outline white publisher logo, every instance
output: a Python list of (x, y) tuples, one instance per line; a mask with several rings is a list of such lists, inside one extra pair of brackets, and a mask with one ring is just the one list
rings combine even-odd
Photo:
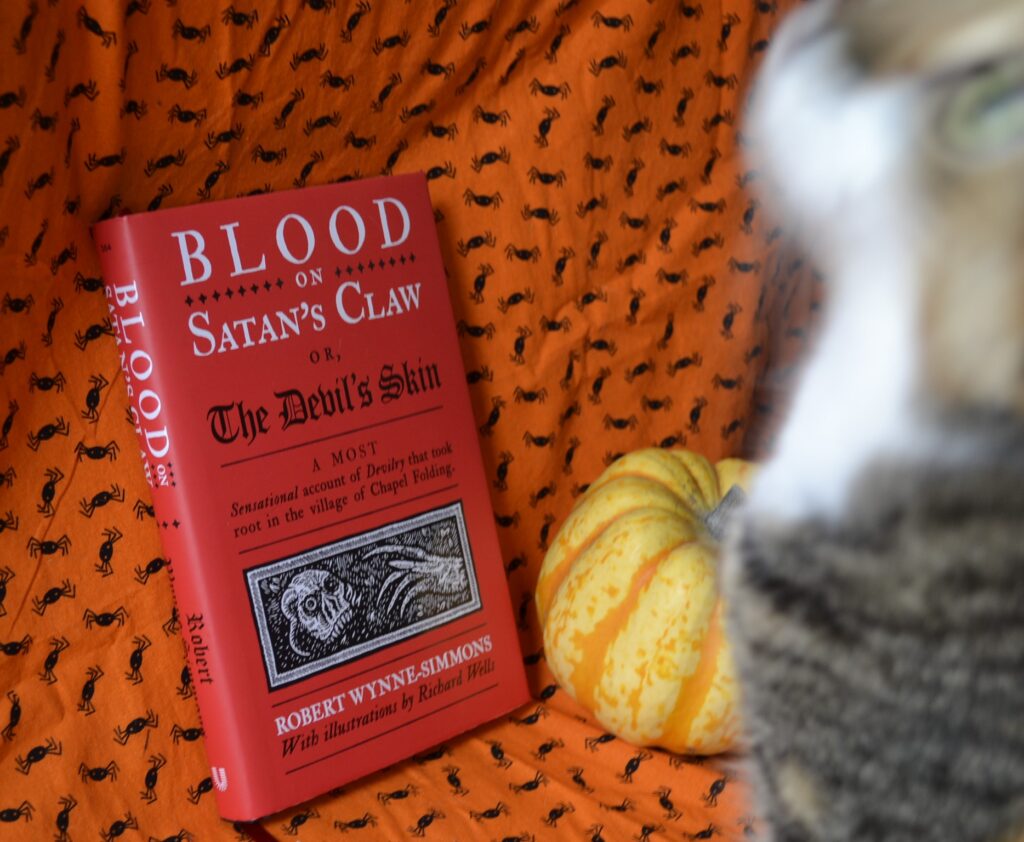
[(222, 792), (227, 790), (228, 784), (226, 768), (222, 767), (211, 767), (211, 778), (217, 790)]

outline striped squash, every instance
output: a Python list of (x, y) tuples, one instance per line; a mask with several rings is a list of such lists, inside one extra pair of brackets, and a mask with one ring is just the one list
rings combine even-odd
[(702, 521), (735, 483), (745, 488), (755, 466), (734, 458), (713, 465), (700, 455), (684, 450), (645, 449), (629, 454), (612, 464), (584, 494), (561, 527), (544, 560), (536, 591), (548, 663), (560, 684), (610, 731), (636, 744), (655, 745), (680, 753), (711, 754), (733, 748), (739, 725), (733, 663), (723, 632), (722, 608), (716, 586), (717, 545)]

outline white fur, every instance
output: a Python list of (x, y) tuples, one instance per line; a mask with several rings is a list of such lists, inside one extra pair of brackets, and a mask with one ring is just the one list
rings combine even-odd
[(857, 474), (874, 458), (918, 452), (932, 445), (914, 412), (914, 392), (919, 379), (916, 349), (918, 277), (909, 136), (915, 119), (908, 82), (865, 83), (847, 63), (839, 34), (820, 34), (794, 47), (828, 10), (826, 2), (797, 14), (783, 33), (758, 82), (750, 121), (759, 156), (774, 195), (798, 236), (827, 275), (829, 284), (822, 336), (805, 371), (776, 451), (753, 489), (749, 505), (756, 510), (784, 519), (839, 516)]

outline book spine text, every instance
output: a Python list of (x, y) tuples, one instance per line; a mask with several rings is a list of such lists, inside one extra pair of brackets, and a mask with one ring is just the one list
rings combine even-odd
[(218, 664), (215, 612), (210, 611), (209, 590), (201, 572), (202, 550), (190, 518), (187, 483), (181, 462), (174, 459), (174, 422), (167, 410), (166, 390), (174, 361), (160, 358), (159, 313), (146, 311), (145, 281), (139, 278), (134, 243), (126, 220), (120, 224), (106, 227), (97, 242), (104, 282), (104, 292), (114, 329), (120, 367), (126, 384), (131, 417), (138, 438), (145, 475), (152, 492), (154, 517), (159, 527), (192, 681), (203, 713), (201, 717), (212, 783), (219, 791), (218, 799), (223, 808), (238, 797), (240, 805), (249, 799), (239, 789), (243, 776), (230, 773), (244, 769), (241, 734), (236, 733), (230, 711), (231, 690), (223, 684)]

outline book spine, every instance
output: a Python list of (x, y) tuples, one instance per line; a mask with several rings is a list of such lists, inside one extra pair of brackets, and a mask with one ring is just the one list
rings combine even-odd
[(202, 573), (202, 545), (191, 523), (186, 466), (173, 456), (174, 417), (163, 397), (168, 394), (168, 372), (174, 370), (174, 360), (161, 358), (159, 321), (162, 315), (154, 305), (147, 309), (146, 285), (159, 280), (141, 278), (134, 255), (145, 243), (135, 242), (127, 220), (122, 218), (105, 224), (94, 236), (99, 254), (105, 294), (118, 348), (119, 363), (127, 388), (130, 411), (138, 438), (145, 475), (151, 490), (154, 513), (160, 532), (192, 680), (197, 694), (211, 778), (222, 814), (244, 816), (250, 799), (245, 782), (244, 742), (230, 711), (231, 689), (226, 683), (222, 668), (225, 658), (217, 649), (217, 612), (210, 610), (210, 588)]

